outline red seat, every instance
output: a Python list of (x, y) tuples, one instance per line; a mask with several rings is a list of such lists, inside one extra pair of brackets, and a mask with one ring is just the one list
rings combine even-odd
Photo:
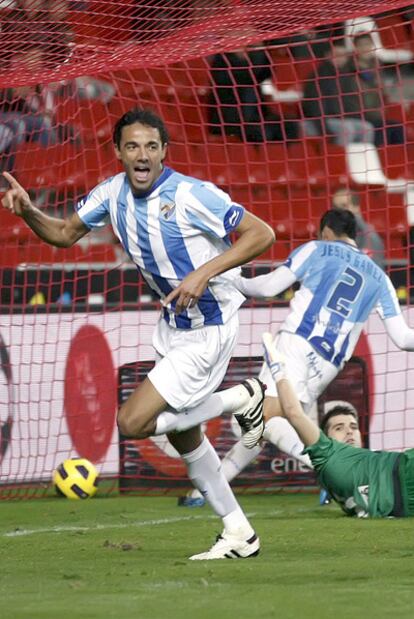
[(0, 242), (2, 246), (9, 244), (20, 244), (36, 238), (34, 234), (28, 226), (23, 220), (4, 208), (0, 208)]
[(414, 149), (412, 144), (410, 145), (388, 145), (378, 148), (379, 155), (383, 170), (386, 176), (392, 179), (399, 178), (414, 179), (414, 165), (413, 161)]
[(295, 142), (289, 145), (287, 152), (288, 156), (288, 163), (289, 167), (297, 178), (302, 181), (307, 185), (311, 185), (326, 184), (326, 179), (325, 164), (323, 156), (319, 153), (313, 141), (307, 141)]
[(82, 137), (84, 142), (93, 141), (95, 142), (97, 138), (101, 141), (103, 141), (112, 135), (112, 122), (106, 105), (99, 101), (91, 101), (81, 100), (75, 97), (70, 97), (56, 100), (55, 115), (55, 120), (58, 124), (71, 126), (78, 130)]
[(119, 169), (112, 147), (103, 147), (99, 149), (91, 148), (79, 149), (72, 144), (59, 144), (45, 148), (35, 143), (28, 143), (16, 153), (15, 166), (15, 173), (27, 189), (48, 188), (54, 188), (58, 190), (75, 189), (88, 190), (108, 176), (115, 174)]
[(377, 26), (377, 27), (380, 32), (381, 41), (384, 47), (389, 48), (410, 48), (411, 41), (411, 37), (406, 25), (406, 23), (399, 14), (394, 13), (374, 18)]
[(332, 186), (345, 185), (349, 184), (349, 178), (346, 161), (345, 150), (342, 146), (332, 144), (324, 140), (321, 162), (323, 162), (323, 167), (326, 177), (326, 184)]
[(39, 241), (36, 237), (35, 239), (25, 243), (10, 243), (6, 246), (0, 247), (0, 265), (4, 267), (14, 267), (21, 264), (30, 264), (34, 265), (49, 264), (55, 265), (60, 264), (85, 263), (90, 264), (112, 264), (116, 261), (116, 257), (114, 245), (110, 244), (91, 244), (84, 246), (77, 244), (70, 248), (60, 249)]

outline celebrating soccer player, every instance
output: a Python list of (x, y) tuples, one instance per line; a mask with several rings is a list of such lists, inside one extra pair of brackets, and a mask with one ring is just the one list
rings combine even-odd
[[(227, 411), (233, 411), (240, 423), (246, 447), (254, 447), (263, 432), (262, 406), (265, 389), (258, 379), (249, 379), (240, 385), (221, 393), (213, 393), (222, 382), (237, 339), (238, 327), (238, 309), (244, 299), (235, 284), (239, 266), (266, 250), (274, 240), (274, 233), (268, 225), (248, 212), (213, 184), (182, 175), (164, 165), (169, 137), (162, 120), (149, 110), (133, 109), (119, 119), (114, 128), (115, 153), (126, 170), (108, 179), (93, 189), (71, 217), (64, 220), (47, 216), (34, 206), (24, 188), (8, 173), (3, 174), (11, 186), (2, 199), (3, 206), (22, 217), (37, 235), (47, 243), (60, 247), (70, 247), (91, 230), (108, 220), (130, 258), (139, 268), (146, 281), (162, 301), (163, 311), (155, 330), (153, 340), (156, 356), (156, 365), (119, 410), (118, 422), (121, 432), (128, 437), (144, 438), (154, 434), (166, 434), (185, 462), (190, 478), (223, 521), (224, 532), (210, 550), (190, 558), (197, 559), (241, 558), (256, 555), (259, 551), (259, 539), (238, 504), (221, 470), (219, 458), (200, 428), (201, 422)], [(239, 236), (232, 246), (227, 236), (235, 230)]]

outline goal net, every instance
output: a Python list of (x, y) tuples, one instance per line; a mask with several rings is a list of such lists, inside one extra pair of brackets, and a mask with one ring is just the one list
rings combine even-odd
[[(245, 268), (248, 275), (266, 272), (284, 260), (292, 249), (316, 236), (320, 215), (334, 205), (351, 207), (359, 218), (359, 245), (390, 274), (410, 323), (412, 236), (414, 221), (414, 10), (404, 2), (327, 1), (306, 3), (247, 0), (180, 1), (94, 0), (0, 0), (0, 168), (14, 176), (29, 193), (35, 205), (52, 216), (67, 217), (98, 182), (121, 171), (113, 149), (112, 128), (119, 116), (135, 105), (151, 109), (164, 118), (170, 137), (166, 163), (181, 173), (212, 181), (276, 229), (277, 241), (269, 251)], [(94, 461), (102, 476), (113, 480), (108, 489), (180, 492), (189, 485), (176, 453), (164, 440), (126, 441), (116, 431), (116, 410), (154, 361), (150, 337), (159, 312), (158, 302), (120, 246), (110, 226), (92, 232), (70, 249), (53, 248), (37, 238), (20, 218), (0, 208), (0, 497), (36, 496), (46, 492), (55, 466), (68, 457), (82, 456)], [(352, 361), (317, 404), (321, 415), (329, 399), (346, 399), (360, 409), (366, 443), (376, 448), (406, 448), (414, 445), (414, 426), (410, 401), (414, 357), (396, 350), (376, 316), (370, 317)], [(257, 372), (261, 362), (261, 332), (277, 329), (285, 317), (292, 290), (275, 300), (246, 303), (241, 310), (241, 334), (225, 383), (229, 385)], [(258, 459), (234, 484), (251, 489), (298, 487), (314, 483), (314, 477), (269, 445)], [(208, 423), (206, 430), (221, 456), (237, 441), (228, 417)], [(8, 189), (6, 178), (0, 177), (1, 191)]]

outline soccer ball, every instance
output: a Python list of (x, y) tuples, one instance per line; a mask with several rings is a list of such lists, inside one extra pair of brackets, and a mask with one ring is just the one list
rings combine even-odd
[(53, 480), (56, 490), (59, 495), (72, 499), (86, 499), (94, 496), (97, 491), (97, 487), (98, 473), (94, 465), (88, 460), (84, 458), (73, 458), (66, 460), (58, 466), (53, 475)]

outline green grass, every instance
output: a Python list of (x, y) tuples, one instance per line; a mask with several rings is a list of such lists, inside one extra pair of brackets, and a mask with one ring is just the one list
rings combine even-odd
[(85, 502), (51, 499), (1, 503), (0, 508), (0, 619), (178, 619), (190, 617), (196, 619), (311, 619), (412, 618), (414, 610), (414, 540), (412, 520), (360, 520), (343, 517), (336, 506), (318, 507), (316, 495), (241, 496), (241, 504), (248, 513), (262, 540), (262, 552), (256, 559), (231, 561), (189, 562), (186, 557), (209, 548), (221, 526), (208, 508), (198, 509), (177, 508), (175, 498), (98, 498)]

